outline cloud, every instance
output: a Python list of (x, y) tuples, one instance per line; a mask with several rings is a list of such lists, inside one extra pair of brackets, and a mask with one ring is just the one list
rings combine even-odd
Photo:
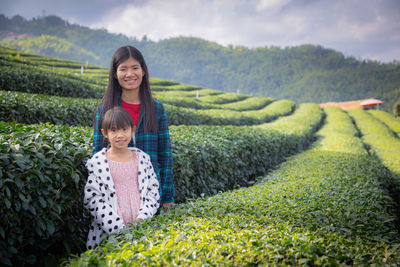
[(292, 1), (290, 0), (260, 0), (256, 5), (256, 10), (260, 12), (266, 11), (267, 10), (271, 12), (274, 12), (279, 11), (286, 5), (290, 2)]
[(315, 44), (341, 51), (346, 55), (365, 58), (365, 57), (378, 58), (385, 61), (400, 60), (400, 54), (398, 53), (400, 29), (400, 2), (396, 0), (376, 0), (372, 1), (354, 0), (214, 0), (97, 0), (88, 1), (74, 0), (65, 1), (43, 0), (36, 1), (26, 0), (2, 0), (0, 8), (6, 12), (15, 12), (24, 16), (31, 15), (30, 17), (41, 15), (42, 10), (46, 10), (46, 14), (54, 14), (75, 23), (96, 28), (104, 28), (112, 32), (140, 38), (144, 35), (153, 40), (157, 40), (179, 36), (191, 36), (203, 38), (224, 45), (242, 45), (250, 47), (271, 46), (292, 46), (304, 44)]

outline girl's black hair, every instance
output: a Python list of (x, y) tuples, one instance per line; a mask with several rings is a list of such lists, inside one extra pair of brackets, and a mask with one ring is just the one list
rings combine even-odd
[(115, 128), (116, 129), (120, 129), (124, 127), (128, 127), (130, 126), (133, 130), (135, 126), (132, 117), (129, 112), (122, 108), (122, 107), (117, 106), (108, 110), (105, 114), (102, 123), (102, 128), (105, 132), (106, 133), (111, 129)]
[[(138, 61), (144, 73), (142, 81), (139, 88), (139, 97), (141, 104), (141, 110), (144, 116), (144, 132), (158, 132), (158, 124), (156, 116), (155, 104), (153, 100), (150, 86), (148, 69), (142, 54), (137, 48), (130, 46), (122, 46), (116, 50), (111, 60), (109, 75), (108, 85), (102, 100), (97, 110), (101, 107), (101, 111), (103, 114), (108, 110), (119, 105), (118, 100), (122, 93), (122, 89), (116, 76), (118, 66), (127, 59), (132, 58)], [(93, 125), (95, 125), (96, 111), (93, 117)], [(101, 121), (97, 121), (98, 125), (101, 125)]]

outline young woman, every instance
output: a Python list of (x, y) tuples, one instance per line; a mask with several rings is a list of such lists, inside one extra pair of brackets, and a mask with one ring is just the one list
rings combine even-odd
[(150, 86), (148, 69), (142, 54), (139, 50), (131, 46), (124, 46), (117, 49), (112, 58), (109, 74), (108, 86), (104, 96), (94, 116), (94, 129), (93, 154), (99, 151), (107, 145), (101, 132), (101, 123), (105, 112), (110, 109), (116, 106), (121, 106), (130, 113), (134, 121), (136, 128), (135, 137), (129, 144), (130, 147), (136, 147), (147, 153), (150, 157), (156, 174), (160, 183), (161, 204), (165, 210), (173, 204), (174, 189), (172, 167), (173, 169), (173, 163), (167, 117), (162, 103), (152, 98)]
[(127, 148), (130, 142), (134, 133), (134, 124), (131, 115), (124, 109), (120, 107), (114, 107), (106, 112), (102, 123), (102, 127), (101, 131), (109, 143), (109, 148), (104, 148), (95, 154), (86, 164), (89, 174), (88, 178), (84, 191), (84, 205), (91, 215), (92, 220), (87, 241), (87, 248), (91, 249), (110, 234), (118, 231), (128, 223), (150, 218), (156, 213), (159, 206), (159, 183), (148, 155), (139, 149), (135, 148)]

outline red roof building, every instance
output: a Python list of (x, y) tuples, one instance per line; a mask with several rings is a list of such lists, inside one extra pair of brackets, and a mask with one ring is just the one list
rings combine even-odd
[(363, 101), (359, 104), (362, 106), (362, 109), (375, 109), (379, 110), (382, 109), (383, 103), (384, 102), (376, 99), (367, 99)]
[(323, 108), (327, 106), (336, 106), (341, 108), (345, 110), (350, 109), (382, 109), (383, 103), (383, 101), (382, 101), (370, 98), (372, 99), (357, 100), (353, 101), (335, 102), (329, 102), (320, 104), (320, 107)]

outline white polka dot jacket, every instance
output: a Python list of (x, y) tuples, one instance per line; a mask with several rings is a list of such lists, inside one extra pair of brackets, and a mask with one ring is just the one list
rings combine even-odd
[[(91, 249), (111, 233), (115, 233), (125, 226), (122, 219), (118, 216), (117, 211), (118, 206), (117, 201), (117, 197), (108, 162), (105, 153), (107, 148), (103, 148), (89, 159), (86, 164), (89, 174), (87, 182), (84, 191), (84, 206), (89, 212), (92, 218), (87, 243), (87, 248)], [(137, 218), (144, 219), (153, 217), (159, 206), (160, 195), (159, 194), (159, 183), (148, 155), (144, 152), (136, 148), (129, 148), (137, 153), (138, 157), (138, 181), (140, 196), (140, 206)]]

